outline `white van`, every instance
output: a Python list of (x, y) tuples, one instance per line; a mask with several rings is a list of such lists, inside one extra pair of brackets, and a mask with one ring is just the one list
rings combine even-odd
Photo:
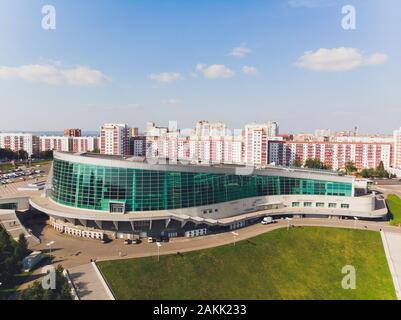
[(270, 224), (274, 223), (274, 221), (272, 217), (270, 216), (266, 216), (268, 217), (264, 217), (261, 223), (264, 225)]

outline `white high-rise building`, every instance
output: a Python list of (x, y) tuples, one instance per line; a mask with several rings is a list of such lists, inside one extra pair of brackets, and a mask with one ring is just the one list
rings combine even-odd
[(124, 156), (129, 155), (130, 133), (128, 126), (124, 124), (107, 123), (101, 127), (100, 148), (101, 154), (116, 155), (122, 155)]
[(162, 136), (168, 133), (169, 131), (168, 127), (159, 127), (155, 125), (156, 124), (152, 122), (148, 122), (146, 126), (145, 133), (146, 136), (157, 137)]
[(399, 130), (395, 130), (394, 133), (393, 138), (394, 136), (393, 142), (394, 146), (393, 157), (393, 167), (396, 169), (401, 169), (401, 127)]
[(226, 124), (222, 122), (211, 122), (203, 120), (197, 122), (196, 125), (195, 131), (195, 135), (199, 137), (219, 137), (226, 136), (228, 133), (228, 128)]
[(40, 151), (52, 151), (71, 152), (72, 150), (72, 137), (68, 136), (40, 136)]
[(318, 141), (322, 141), (326, 139), (329, 139), (331, 135), (331, 130), (329, 129), (316, 129), (314, 135), (316, 140)]
[(76, 153), (87, 152), (92, 152), (97, 149), (99, 148), (99, 138), (97, 137), (72, 137), (72, 152)]
[(26, 151), (28, 154), (30, 156), (39, 152), (39, 137), (35, 136), (31, 134), (23, 133), (0, 133), (0, 148), (6, 149), (10, 149), (15, 152), (22, 150)]
[(370, 168), (376, 168), (382, 162), (387, 170), (392, 166), (392, 149), (393, 145), (390, 143), (375, 143), (353, 142), (348, 143), (340, 142), (303, 141), (269, 141), (269, 162), (287, 166), (293, 165), (297, 159), (302, 165), (307, 159), (318, 159), (326, 165), (335, 170), (343, 169), (348, 161), (352, 161), (355, 165), (357, 169)]

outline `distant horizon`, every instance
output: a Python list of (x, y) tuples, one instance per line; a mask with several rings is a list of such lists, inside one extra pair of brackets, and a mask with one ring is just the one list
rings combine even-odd
[[(68, 127), (60, 129), (54, 130), (3, 130), (2, 131), (0, 127), (0, 133), (33, 133), (46, 135), (48, 133), (47, 135), (62, 135), (65, 133), (62, 131)], [(279, 127), (279, 134), (314, 134), (316, 130), (330, 130), (332, 134), (342, 132), (352, 132), (354, 128), (344, 129), (340, 130), (336, 130), (331, 128), (318, 128), (312, 129), (308, 131), (281, 131), (281, 123), (278, 123)], [(369, 135), (381, 135), (392, 136), (394, 131), (400, 128), (396, 128), (390, 129), (390, 132), (375, 132), (363, 131), (358, 126), (358, 136)], [(103, 124), (100, 124), (97, 130), (86, 129), (75, 127), (73, 128), (81, 129), (82, 133), (82, 136), (90, 136), (95, 133), (100, 134), (100, 126)], [(146, 122), (143, 126), (132, 125), (122, 122), (130, 128), (138, 128), (140, 132), (143, 132), (146, 126)], [(230, 124), (219, 120), (227, 125), (228, 129), (232, 131), (246, 128), (244, 126), (253, 122), (245, 123), (242, 127), (238, 128), (232, 128)], [(181, 131), (187, 129), (195, 129), (196, 121), (192, 126), (187, 128), (178, 126), (178, 129)], [(156, 126), (161, 127), (167, 127), (169, 123), (159, 123), (152, 121), (148, 122), (154, 122)], [(254, 122), (258, 124), (262, 124), (266, 122)], [(216, 122), (204, 119), (203, 120), (211, 122)]]
[(44, 28), (43, 0), (20, 1), (2, 0), (0, 6), (0, 36), (2, 43), (0, 54), (0, 130), (9, 131), (16, 127), (33, 131), (56, 131), (63, 127), (79, 127), (91, 131), (99, 130), (99, 124), (108, 122), (141, 124), (140, 128), (150, 119), (163, 126), (175, 119), (181, 128), (190, 128), (197, 119), (223, 120), (233, 128), (242, 128), (244, 123), (274, 121), (280, 123), (282, 132), (309, 132), (317, 128), (329, 128), (336, 131), (344, 131), (357, 126), (367, 133), (389, 132), (401, 126), (401, 72), (401, 46), (399, 40), (401, 1), (389, 0), (353, 0), (352, 5), (356, 12), (355, 29), (344, 28), (344, 7), (350, 3), (346, 0), (260, 0), (244, 1), (120, 0), (112, 3), (108, 1), (75, 1), (53, 0), (51, 4), (56, 13), (53, 28)]

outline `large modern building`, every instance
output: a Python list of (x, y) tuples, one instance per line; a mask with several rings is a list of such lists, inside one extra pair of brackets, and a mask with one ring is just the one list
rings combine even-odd
[(219, 231), (234, 229), (256, 222), (266, 215), (281, 216), (317, 216), (331, 218), (358, 217), (362, 219), (382, 219), (387, 215), (386, 205), (373, 194), (367, 194), (367, 181), (359, 181), (353, 177), (339, 175), (323, 171), (293, 170), (274, 167), (258, 170), (249, 167), (224, 165), (208, 166), (183, 164), (153, 163), (152, 159), (134, 157), (130, 158), (95, 154), (79, 154), (55, 152), (52, 172), (49, 177), (47, 197), (34, 197), (30, 201), (33, 207), (49, 215), (53, 226), (58, 229), (69, 228), (68, 230), (107, 232), (119, 237), (131, 237), (136, 234), (141, 235), (161, 235), (178, 236), (201, 230)]

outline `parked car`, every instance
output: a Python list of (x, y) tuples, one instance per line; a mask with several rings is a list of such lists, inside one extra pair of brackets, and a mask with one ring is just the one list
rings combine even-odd
[(169, 242), (169, 237), (167, 235), (163, 235), (159, 237), (158, 237), (156, 241), (161, 242)]
[(152, 237), (148, 237), (148, 243), (153, 243), (155, 239)]
[(103, 244), (107, 244), (107, 243), (111, 242), (111, 239), (107, 237), (103, 237), (103, 239), (101, 239), (101, 243)]
[(124, 239), (124, 245), (128, 245), (132, 244), (132, 241), (130, 239), (126, 239), (125, 241)]
[(264, 217), (261, 223), (264, 225), (266, 225), (274, 223), (274, 221), (272, 217), (270, 216), (266, 216), (268, 217)]

